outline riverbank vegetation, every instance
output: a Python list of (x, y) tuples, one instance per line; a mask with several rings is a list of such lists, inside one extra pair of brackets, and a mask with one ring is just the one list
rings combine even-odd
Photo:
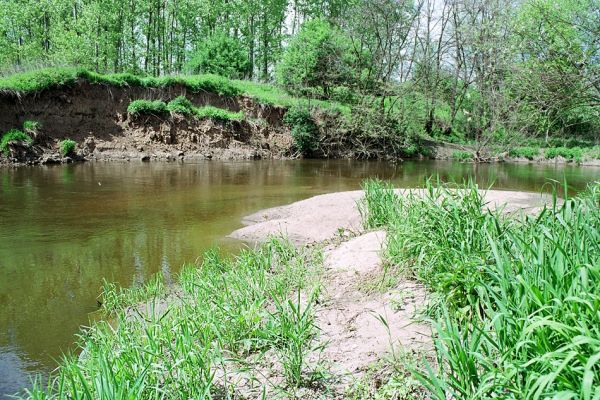
[(386, 227), (388, 231), (386, 255), (392, 272), (424, 283), (431, 293), (427, 311), (435, 329), (436, 362), (413, 368), (413, 373), (435, 399), (462, 398), (476, 399), (493, 398), (568, 398), (591, 399), (600, 396), (599, 320), (597, 311), (600, 300), (600, 184), (596, 183), (578, 197), (565, 199), (532, 215), (513, 217), (486, 210), (482, 195), (473, 184), (457, 189), (440, 186), (438, 182), (429, 182), (424, 194), (397, 195), (391, 186), (380, 181), (367, 181), (364, 186), (366, 196), (361, 208), (367, 228)]
[[(302, 103), (307, 105), (320, 134), (314, 138), (321, 148), (320, 154), (331, 154), (334, 147), (353, 146), (358, 157), (404, 157), (427, 153), (422, 141), (449, 142), (464, 147), (474, 161), (488, 160), (515, 147), (558, 147), (551, 140), (580, 141), (583, 147), (598, 145), (600, 98), (599, 75), (598, 0), (557, 1), (537, 0), (480, 2), (364, 0), (350, 2), (328, 1), (262, 1), (237, 7), (228, 3), (199, 0), (157, 3), (140, 0), (118, 3), (97, 0), (84, 4), (53, 0), (51, 6), (7, 1), (0, 12), (0, 72), (0, 89), (11, 92), (32, 92), (71, 83), (78, 79), (120, 86), (163, 87), (178, 84), (195, 91), (208, 91), (228, 96), (248, 94), (258, 101), (288, 107)], [(324, 115), (322, 110), (332, 108), (344, 117)], [(565, 158), (572, 160), (587, 159), (568, 152)], [(53, 67), (29, 73), (41, 65)]]
[(315, 345), (318, 332), (313, 317), (313, 305), (319, 290), (321, 253), (317, 250), (297, 249), (285, 239), (273, 238), (254, 250), (242, 250), (236, 257), (223, 257), (216, 248), (205, 253), (201, 264), (186, 266), (180, 274), (180, 291), (168, 293), (160, 278), (153, 279), (144, 287), (124, 290), (105, 282), (102, 298), (103, 308), (111, 315), (111, 320), (98, 322), (80, 335), (81, 355), (67, 355), (46, 388), (39, 384), (27, 394), (26, 399), (131, 399), (158, 398), (171, 399), (194, 398), (271, 398), (297, 392), (321, 380), (319, 362), (311, 355), (318, 350)]

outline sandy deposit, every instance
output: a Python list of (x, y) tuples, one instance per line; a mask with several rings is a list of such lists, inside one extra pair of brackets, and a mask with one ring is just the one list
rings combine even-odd
[[(386, 235), (384, 231), (364, 232), (357, 203), (363, 195), (363, 191), (350, 191), (317, 196), (285, 206), (264, 210), (247, 217), (243, 220), (247, 226), (232, 233), (230, 237), (258, 243), (273, 234), (283, 234), (299, 245), (321, 242), (330, 243), (325, 249), (323, 299), (315, 310), (317, 323), (321, 330), (321, 340), (327, 344), (322, 356), (339, 383), (338, 390), (343, 390), (344, 386), (362, 374), (370, 366), (387, 355), (393, 355), (398, 352), (428, 352), (432, 350), (431, 328), (418, 317), (419, 310), (427, 304), (427, 293), (424, 287), (414, 281), (402, 280), (391, 291), (368, 290), (369, 282), (376, 282), (385, 274), (382, 253)], [(533, 213), (552, 200), (547, 196), (535, 193), (490, 190), (485, 193), (486, 207), (510, 213), (520, 212)], [(398, 193), (403, 194), (406, 190), (398, 189)]]
[[(286, 234), (295, 244), (305, 244), (322, 241), (334, 238), (343, 230), (358, 232), (362, 231), (361, 217), (357, 207), (357, 201), (362, 197), (363, 192), (359, 190), (320, 195), (284, 206), (263, 210), (244, 218), (243, 223), (247, 226), (233, 232), (230, 236), (237, 239), (253, 242), (263, 241), (267, 236), (274, 234)], [(551, 200), (548, 196), (537, 193), (489, 190), (485, 192), (485, 198), (490, 209), (502, 208), (507, 212), (521, 211), (532, 213)], [(399, 189), (397, 193), (405, 193), (405, 189)], [(420, 189), (413, 191), (419, 193)]]

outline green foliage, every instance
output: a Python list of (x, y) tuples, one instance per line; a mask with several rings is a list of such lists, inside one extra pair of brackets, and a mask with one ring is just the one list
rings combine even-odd
[(454, 151), (451, 156), (453, 160), (464, 162), (472, 161), (473, 159), (473, 155), (471, 152), (465, 151)]
[(41, 123), (37, 122), (39, 121), (26, 120), (23, 124), (23, 130), (26, 132), (30, 132), (34, 133), (38, 131), (41, 127)]
[(289, 109), (284, 116), (284, 123), (291, 128), (291, 133), (296, 146), (303, 154), (308, 155), (318, 149), (319, 142), (318, 139), (318, 128), (312, 117), (310, 109), (305, 106), (294, 106)]
[(514, 148), (509, 151), (509, 156), (512, 157), (526, 158), (530, 160), (532, 160), (540, 154), (540, 150), (539, 148), (531, 147), (516, 147), (518, 148)]
[[(453, 190), (430, 181), (424, 191), (415, 191), (394, 199), (381, 195), (371, 196), (397, 205), (397, 213), (388, 218), (387, 257), (391, 263), (402, 267), (428, 286), (438, 300), (438, 308), (429, 310), (434, 322), (437, 367), (414, 368), (418, 378), (428, 389), (432, 398), (443, 400), (450, 398), (548, 398), (560, 393), (565, 398), (593, 398), (600, 376), (596, 344), (600, 339), (597, 327), (597, 303), (600, 298), (600, 195), (600, 187), (597, 183), (579, 198), (566, 199), (563, 205), (555, 204), (536, 215), (515, 219), (485, 209), (485, 199), (473, 184)], [(390, 208), (379, 203), (376, 208)]]
[(203, 107), (195, 108), (194, 113), (196, 117), (201, 118), (209, 118), (220, 121), (238, 121), (244, 119), (244, 113), (241, 111), (237, 112), (233, 112), (228, 110), (215, 107), (211, 106), (205, 106)]
[(2, 135), (0, 142), (0, 151), (7, 155), (9, 150), (8, 146), (10, 142), (18, 142), (31, 143), (32, 141), (31, 137), (25, 133), (21, 131), (16, 129), (12, 129)]
[(325, 97), (329, 97), (331, 87), (349, 82), (353, 79), (351, 67), (349, 50), (350, 46), (348, 39), (341, 33), (324, 20), (316, 19), (304, 23), (299, 33), (291, 41), (284, 54), (277, 68), (277, 82), (292, 93), (307, 93), (308, 88), (319, 88)]
[(153, 101), (140, 99), (132, 101), (128, 106), (127, 110), (129, 114), (136, 116), (148, 114), (152, 114), (157, 115), (167, 112), (167, 106), (164, 101), (158, 100)]
[(69, 68), (46, 68), (28, 72), (15, 74), (5, 77), (0, 77), (0, 91), (29, 92), (37, 92), (63, 86), (67, 86), (75, 83), (77, 76), (75, 69)]
[(583, 152), (582, 148), (576, 147), (571, 148), (563, 147), (557, 147), (555, 148), (547, 148), (544, 153), (545, 157), (549, 159), (553, 159), (560, 156), (568, 160), (576, 161), (581, 163)]
[(74, 151), (76, 147), (76, 142), (70, 139), (66, 139), (59, 142), (59, 146), (60, 152), (63, 156), (67, 156), (72, 154)]
[(142, 77), (127, 73), (111, 74), (101, 74), (82, 69), (70, 68), (47, 68), (34, 71), (14, 74), (6, 77), (0, 77), (0, 91), (17, 92), (22, 93), (37, 92), (49, 89), (72, 85), (80, 78), (94, 84), (102, 84), (120, 87), (132, 86), (154, 88), (170, 87), (180, 85), (195, 93), (202, 92), (210, 92), (225, 96), (235, 96), (242, 93), (229, 79), (220, 76), (208, 74), (176, 77), (166, 76), (157, 78), (151, 77)]
[(222, 34), (216, 34), (200, 42), (187, 64), (187, 68), (192, 74), (207, 73), (219, 75), (234, 79), (245, 77), (249, 72), (250, 64), (247, 53), (239, 39)]
[(166, 107), (169, 112), (174, 113), (185, 115), (191, 115), (195, 113), (195, 107), (190, 100), (189, 100), (184, 96), (179, 96), (169, 102)]

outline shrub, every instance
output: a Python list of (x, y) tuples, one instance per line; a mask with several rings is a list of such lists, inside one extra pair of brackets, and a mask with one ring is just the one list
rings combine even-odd
[(212, 36), (200, 42), (187, 65), (187, 69), (193, 74), (204, 73), (216, 74), (230, 78), (242, 78), (249, 72), (250, 64), (247, 53), (240, 41), (236, 38), (220, 33)]
[(519, 147), (517, 148), (511, 149), (509, 152), (509, 156), (514, 157), (522, 157), (531, 160), (538, 156), (540, 152), (540, 148), (528, 147)]
[(582, 160), (583, 150), (578, 147), (569, 148), (565, 147), (552, 147), (554, 148), (549, 148), (545, 150), (545, 157), (549, 159), (553, 159), (559, 156), (564, 158), (568, 160), (573, 160), (579, 162)]
[(127, 109), (128, 113), (136, 116), (143, 114), (161, 114), (167, 112), (167, 107), (166, 103), (160, 100), (151, 101), (149, 100), (133, 100), (129, 105)]
[(8, 153), (8, 146), (10, 142), (20, 142), (31, 143), (32, 141), (31, 137), (25, 133), (21, 131), (16, 129), (12, 129), (5, 133), (0, 141), (0, 149), (6, 156)]
[(238, 121), (244, 119), (244, 113), (240, 111), (241, 112), (234, 112), (227, 110), (211, 106), (204, 106), (206, 107), (195, 108), (194, 113), (198, 118), (210, 118), (215, 120), (226, 121)]
[(59, 142), (59, 146), (60, 152), (64, 158), (64, 156), (66, 156), (71, 155), (74, 151), (76, 146), (76, 142), (74, 140), (68, 139), (62, 140), (64, 141)]
[(195, 108), (191, 101), (184, 96), (180, 96), (170, 101), (167, 105), (167, 110), (172, 113), (187, 115), (191, 115), (195, 113)]
[(470, 161), (474, 158), (473, 157), (472, 153), (465, 151), (456, 151), (452, 153), (452, 159), (458, 161), (463, 162)]
[(350, 44), (348, 38), (324, 20), (317, 19), (305, 22), (299, 33), (292, 39), (276, 70), (277, 82), (291, 92), (300, 93), (307, 88), (320, 88), (327, 98), (330, 94), (330, 88), (340, 84), (351, 83), (355, 74), (352, 71), (350, 57)]
[(37, 121), (27, 120), (23, 122), (23, 130), (26, 132), (36, 132), (41, 128), (41, 124)]
[(318, 149), (318, 129), (312, 118), (311, 113), (309, 108), (305, 106), (292, 106), (286, 113), (283, 120), (285, 124), (291, 128), (291, 133), (297, 148), (304, 154), (309, 154)]

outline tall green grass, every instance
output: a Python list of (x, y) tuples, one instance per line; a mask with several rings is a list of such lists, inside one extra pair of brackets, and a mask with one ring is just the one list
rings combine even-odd
[[(122, 290), (106, 282), (102, 298), (104, 309), (112, 313), (114, 320), (99, 322), (80, 335), (81, 356), (66, 356), (56, 373), (52, 375), (46, 388), (38, 384), (24, 396), (31, 399), (182, 399), (239, 398), (236, 375), (268, 397), (281, 396), (296, 387), (310, 383), (315, 378), (307, 356), (316, 350), (317, 329), (314, 322), (313, 309), (319, 285), (320, 258), (311, 250), (297, 249), (285, 239), (273, 238), (259, 248), (242, 250), (239, 255), (229, 258), (223, 257), (218, 250), (207, 251), (200, 266), (190, 265), (185, 267), (180, 276), (181, 291), (169, 295), (170, 303), (160, 299), (165, 290), (161, 280), (156, 278), (143, 288)], [(266, 379), (264, 373), (270, 369), (282, 379)], [(145, 307), (127, 307), (139, 301), (145, 301)], [(314, 294), (300, 300), (298, 292)], [(245, 361), (249, 356), (253, 359), (252, 363)]]
[(600, 184), (596, 183), (584, 194), (545, 209), (538, 214), (520, 219), (509, 218), (497, 212), (486, 211), (483, 195), (473, 184), (459, 190), (429, 184), (424, 192), (390, 198), (382, 195), (390, 189), (380, 182), (373, 183), (367, 202), (378, 198), (394, 204), (377, 205), (378, 209), (396, 208), (396, 212), (387, 217), (388, 235), (387, 256), (391, 262), (402, 266), (415, 277), (427, 285), (439, 301), (439, 307), (431, 310), (436, 336), (437, 365), (418, 370), (416, 374), (434, 398), (486, 399), (493, 398), (528, 399), (600, 399)]

